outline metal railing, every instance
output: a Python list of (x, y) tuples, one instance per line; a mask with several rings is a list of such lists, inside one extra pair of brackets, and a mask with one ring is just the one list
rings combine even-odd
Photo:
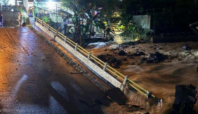
[[(92, 52), (89, 52), (79, 45), (70, 39), (68, 38), (57, 30), (56, 30), (49, 25), (42, 21), (42, 20), (38, 18), (35, 20), (39, 23), (43, 26), (44, 26), (54, 33), (64, 41), (68, 44), (74, 48), (79, 52), (85, 56), (90, 60), (99, 66), (104, 70), (110, 74), (114, 77), (121, 82), (125, 82), (124, 81), (127, 76), (124, 75), (113, 68), (106, 63), (101, 60), (95, 56), (90, 53)], [(127, 79), (127, 83), (134, 89), (140, 93), (146, 96), (147, 98), (150, 93), (146, 90), (133, 81), (129, 79)], [(150, 96), (155, 97), (153, 94)]]

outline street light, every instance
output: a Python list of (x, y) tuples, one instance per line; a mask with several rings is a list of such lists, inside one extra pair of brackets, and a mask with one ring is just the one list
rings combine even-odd
[(49, 9), (55, 9), (56, 8), (55, 5), (57, 6), (56, 2), (54, 2), (50, 0), (51, 1), (48, 1), (47, 5)]

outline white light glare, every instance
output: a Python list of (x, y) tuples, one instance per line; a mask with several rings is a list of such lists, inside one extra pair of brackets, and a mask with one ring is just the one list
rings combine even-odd
[(50, 0), (47, 4), (47, 7), (50, 9), (56, 9), (56, 3)]

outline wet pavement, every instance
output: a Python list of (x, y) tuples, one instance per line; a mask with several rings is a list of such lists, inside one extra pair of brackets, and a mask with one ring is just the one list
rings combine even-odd
[[(105, 94), (97, 88), (94, 84), (76, 70), (68, 64), (66, 62), (61, 56), (57, 54), (53, 48), (48, 45), (43, 39), (37, 37), (29, 28), (25, 27), (19, 27), (17, 28), (0, 28), (0, 113), (17, 114), (99, 114), (103, 113), (100, 105), (89, 106), (80, 101), (79, 98), (86, 98), (92, 100), (103, 96)], [(74, 74), (69, 73), (73, 72)]]

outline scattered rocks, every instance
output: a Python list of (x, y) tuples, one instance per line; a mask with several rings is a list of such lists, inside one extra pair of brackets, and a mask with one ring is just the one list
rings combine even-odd
[(143, 52), (135, 51), (137, 52), (132, 55), (137, 56), (145, 55), (145, 53)]
[(122, 66), (122, 61), (118, 60), (115, 58), (110, 58), (108, 62), (112, 67), (116, 68), (120, 68), (121, 64)]
[(147, 58), (143, 57), (142, 59), (141, 57), (141, 61), (143, 64), (146, 60), (147, 62)]
[(151, 53), (149, 53), (149, 60), (147, 60), (147, 63), (154, 63), (158, 62), (163, 61), (165, 60), (166, 56), (158, 52), (153, 53), (155, 54)]
[(118, 60), (113, 64), (110, 65), (116, 68), (120, 68), (121, 64), (122, 66), (122, 61)]
[(102, 60), (102, 61), (107, 62), (107, 60), (105, 56), (106, 55), (98, 55), (97, 57)]
[(106, 62), (113, 67), (118, 68), (122, 65), (122, 61), (119, 60), (115, 58), (110, 55), (99, 55), (98, 58), (105, 62)]
[(119, 51), (118, 55), (123, 56), (128, 54), (124, 51), (122, 50), (120, 51)]

